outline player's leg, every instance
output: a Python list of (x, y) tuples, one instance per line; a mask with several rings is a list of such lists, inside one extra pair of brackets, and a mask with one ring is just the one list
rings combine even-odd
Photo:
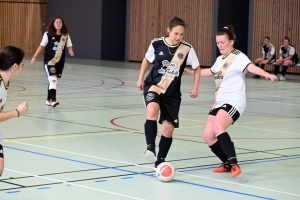
[(155, 143), (158, 130), (157, 125), (157, 121), (160, 107), (159, 103), (160, 99), (158, 94), (153, 92), (148, 92), (148, 93), (144, 95), (144, 100), (145, 106), (147, 109), (147, 116), (146, 121), (144, 125), (145, 137), (146, 137), (147, 149), (144, 155), (145, 158), (152, 163), (156, 161), (156, 153), (155, 148), (156, 144)]
[(4, 153), (2, 143), (3, 143), (3, 139), (1, 138), (1, 134), (0, 136), (0, 177), (3, 173), (4, 167)]
[(56, 95), (57, 81), (57, 76), (55, 75), (50, 76), (48, 77), (49, 83), (49, 90), (52, 101), (52, 107), (56, 107), (59, 103), (56, 99)]
[(276, 59), (276, 63), (274, 67), (274, 75), (276, 75), (277, 76), (279, 72), (280, 66), (281, 65), (283, 64), (283, 60), (282, 59), (278, 59), (277, 61)]
[(239, 118), (239, 113), (235, 108), (228, 104), (224, 104), (218, 112), (215, 119), (213, 129), (222, 148), (228, 159), (228, 162), (231, 166), (231, 170), (232, 176), (236, 176), (240, 174), (241, 173), (241, 169), (240, 168), (237, 164), (238, 163), (234, 145), (234, 143), (232, 142), (230, 137), (226, 130), (228, 127), (230, 125)]
[[(255, 60), (255, 65), (259, 67), (261, 67), (261, 63), (263, 59), (261, 58), (259, 58)], [(253, 78), (260, 78), (260, 76), (258, 75), (254, 75)]]
[(221, 146), (213, 130), (213, 126), (215, 118), (215, 116), (219, 109), (214, 109), (212, 110), (211, 110), (207, 118), (204, 131), (203, 136), (204, 141), (207, 143), (211, 150), (222, 162), (222, 164), (217, 168), (215, 168), (211, 171), (216, 172), (230, 172), (231, 168), (231, 167), (228, 163), (228, 159)]
[(288, 69), (288, 67), (293, 66), (294, 65), (292, 61), (293, 60), (285, 60), (282, 65), (283, 65), (282, 74), (282, 76), (278, 79), (281, 81), (285, 81), (285, 76)]

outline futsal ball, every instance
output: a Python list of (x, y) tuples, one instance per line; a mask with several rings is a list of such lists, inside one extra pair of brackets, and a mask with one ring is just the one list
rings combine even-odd
[(160, 164), (159, 164), (156, 169), (156, 175), (158, 179), (159, 180), (164, 182), (168, 182), (172, 180), (175, 175), (175, 170), (173, 166), (169, 163), (168, 162), (164, 162)]

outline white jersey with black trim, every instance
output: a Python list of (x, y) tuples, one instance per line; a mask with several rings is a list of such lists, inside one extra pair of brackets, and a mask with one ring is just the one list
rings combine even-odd
[(289, 45), (289, 46), (286, 50), (283, 45), (280, 47), (279, 53), (283, 56), (281, 57), (286, 58), (290, 56), (295, 54), (295, 48), (293, 46)]
[(267, 59), (270, 58), (271, 55), (275, 55), (275, 49), (274, 45), (271, 44), (270, 43), (268, 48), (265, 44), (262, 48), (262, 54), (265, 54), (265, 58)]
[(221, 69), (226, 62), (227, 58), (228, 58), (229, 54), (225, 58), (222, 58), (222, 55), (218, 57), (214, 64), (211, 68), (211, 72), (215, 75), (215, 83), (217, 84), (219, 79), (223, 79), (218, 90), (216, 98), (216, 104), (215, 108), (221, 107), (224, 104), (229, 104), (236, 108), (239, 112), (241, 116), (244, 111), (246, 106), (245, 82), (245, 75), (246, 69), (251, 62), (247, 56), (243, 53), (238, 50), (234, 49), (230, 53), (234, 53), (236, 56), (224, 76), (220, 75)]
[(2, 76), (0, 74), (0, 111), (1, 113), (3, 109), (6, 102), (7, 96), (7, 91), (9, 86), (9, 81), (7, 86), (5, 86)]

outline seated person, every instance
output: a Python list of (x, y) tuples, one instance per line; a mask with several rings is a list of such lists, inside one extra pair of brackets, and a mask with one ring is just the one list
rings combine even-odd
[(290, 43), (290, 39), (286, 36), (284, 39), (283, 44), (280, 48), (279, 52), (280, 54), (279, 58), (276, 62), (274, 70), (274, 75), (278, 76), (277, 75), (279, 71), (279, 67), (282, 66), (283, 66), (282, 72), (282, 76), (278, 79), (285, 82), (285, 75), (289, 66), (291, 67), (295, 66), (298, 62), (298, 57), (296, 53), (295, 49)]
[[(274, 45), (270, 43), (270, 39), (267, 35), (264, 39), (264, 44), (262, 48), (262, 57), (255, 60), (255, 65), (263, 69), (264, 69), (265, 65), (265, 64), (275, 62), (276, 57), (275, 53), (275, 49)], [(260, 76), (258, 75), (254, 75), (253, 78), (260, 78)]]

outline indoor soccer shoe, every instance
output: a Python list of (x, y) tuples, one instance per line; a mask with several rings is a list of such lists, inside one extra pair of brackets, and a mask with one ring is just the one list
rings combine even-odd
[(231, 171), (232, 177), (234, 177), (240, 174), (241, 173), (241, 169), (240, 169), (239, 165), (235, 164), (231, 164)]
[(56, 102), (52, 102), (52, 107), (57, 107), (55, 106), (59, 105), (59, 102), (55, 101)]
[(46, 100), (46, 105), (48, 106), (52, 106), (52, 103), (48, 100)]
[(148, 145), (147, 149), (144, 155), (144, 156), (149, 162), (153, 163), (157, 161), (155, 149), (155, 146), (153, 149), (151, 145)]
[(166, 159), (161, 159), (156, 161), (154, 166), (154, 170), (156, 170), (158, 165), (166, 161), (164, 160)]
[(223, 164), (218, 167), (219, 168), (215, 168), (211, 171), (218, 173), (223, 172), (231, 172), (231, 166), (227, 163), (223, 163)]

